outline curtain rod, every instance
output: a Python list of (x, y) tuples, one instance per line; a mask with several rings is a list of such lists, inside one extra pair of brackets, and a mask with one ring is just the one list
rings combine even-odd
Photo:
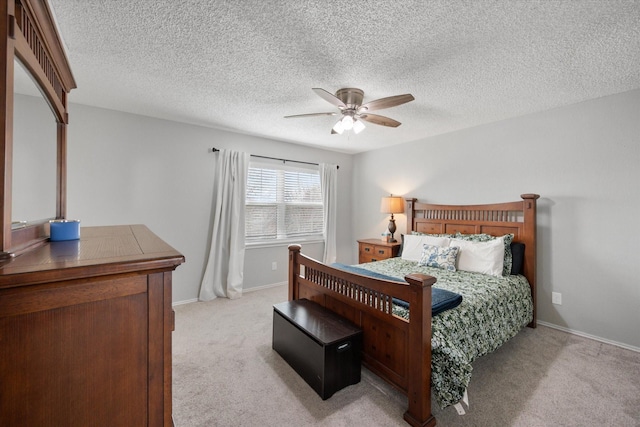
[[(284, 162), (291, 162), (318, 166), (319, 164), (317, 163), (309, 162), (294, 160), (279, 158), (264, 156), (251, 154), (251, 157), (261, 158), (265, 159), (276, 160)], [(221, 151), (215, 147), (211, 149), (213, 153)], [(339, 169), (339, 166), (337, 166), (337, 169)]]

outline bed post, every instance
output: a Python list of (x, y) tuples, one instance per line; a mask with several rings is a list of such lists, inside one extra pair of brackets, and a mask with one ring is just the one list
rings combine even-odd
[(414, 207), (417, 200), (416, 198), (409, 198), (405, 199), (406, 203), (405, 210), (407, 217), (406, 230), (406, 234), (411, 234), (414, 226), (415, 212)]
[(522, 239), (525, 246), (525, 252), (523, 270), (523, 274), (527, 279), (531, 287), (533, 304), (533, 320), (528, 326), (534, 328), (537, 326), (537, 308), (536, 269), (536, 255), (537, 251), (536, 244), (536, 201), (540, 196), (536, 194), (522, 194), (521, 197), (523, 199), (524, 227), (524, 231)]
[(410, 274), (404, 277), (414, 292), (414, 297), (410, 304), (410, 315), (408, 345), (408, 360), (407, 369), (411, 371), (407, 386), (408, 408), (403, 417), (410, 425), (418, 427), (431, 427), (436, 425), (436, 420), (431, 411), (431, 325), (432, 317), (430, 308), (432, 304), (431, 286), (437, 281), (434, 277), (421, 274)]
[(288, 301), (299, 299), (299, 289), (297, 280), (299, 276), (299, 270), (300, 268), (298, 258), (300, 254), (301, 249), (301, 245), (296, 244), (292, 244), (288, 246), (289, 252), (289, 280)]

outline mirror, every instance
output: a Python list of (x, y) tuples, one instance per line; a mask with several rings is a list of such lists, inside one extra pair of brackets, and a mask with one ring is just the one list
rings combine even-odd
[(56, 210), (57, 126), (51, 107), (19, 60), (15, 59), (14, 68), (13, 152), (12, 199), (12, 229), (20, 228), (43, 220), (55, 218)]
[(0, 60), (0, 75), (5, 77), (0, 83), (0, 96), (4, 105), (0, 109), (0, 139), (0, 188), (2, 192), (0, 199), (0, 261), (20, 255), (47, 242), (49, 233), (48, 220), (66, 218), (66, 146), (68, 117), (67, 100), (69, 93), (76, 85), (47, 0), (2, 0), (0, 27), (0, 43), (4, 46), (5, 60)]

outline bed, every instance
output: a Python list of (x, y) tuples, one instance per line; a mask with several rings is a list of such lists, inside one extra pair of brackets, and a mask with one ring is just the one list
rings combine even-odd
[[(363, 329), (363, 344), (362, 359), (364, 366), (407, 395), (408, 408), (404, 415), (405, 421), (414, 426), (433, 426), (437, 423), (431, 412), (431, 386), (440, 405), (445, 406), (459, 399), (470, 378), (471, 372), (470, 364), (475, 357), (492, 351), (512, 336), (525, 325), (536, 327), (536, 200), (540, 197), (535, 194), (523, 194), (520, 201), (480, 205), (438, 205), (419, 202), (415, 199), (406, 199), (407, 235), (419, 234), (462, 237), (473, 235), (498, 237), (512, 235), (513, 242), (523, 244), (521, 274), (506, 279), (515, 282), (523, 298), (499, 302), (496, 306), (504, 313), (513, 311), (512, 304), (521, 305), (525, 313), (505, 322), (510, 324), (505, 328), (491, 320), (503, 317), (491, 311), (482, 315), (488, 322), (478, 322), (476, 318), (469, 318), (469, 313), (476, 315), (476, 310), (467, 304), (475, 299), (472, 294), (466, 294), (465, 288), (470, 289), (469, 285), (455, 285), (455, 273), (450, 274), (444, 270), (418, 266), (400, 258), (359, 265), (352, 271), (341, 266), (329, 266), (303, 255), (299, 245), (289, 245), (289, 300), (305, 298), (314, 301), (348, 319)], [(432, 317), (432, 287), (438, 288), (443, 286), (461, 293), (462, 301), (459, 306)], [(464, 352), (449, 343), (447, 327), (453, 322), (469, 325), (484, 323), (475, 331), (470, 330), (463, 339)], [(442, 358), (465, 359), (454, 369), (441, 365)], [(489, 344), (478, 338), (482, 334), (493, 336)], [(491, 281), (500, 282), (494, 275)]]

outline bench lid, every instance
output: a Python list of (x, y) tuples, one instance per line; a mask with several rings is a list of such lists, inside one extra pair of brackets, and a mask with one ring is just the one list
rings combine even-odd
[(276, 304), (272, 307), (279, 313), (308, 334), (325, 345), (329, 345), (341, 340), (351, 337), (356, 334), (361, 333), (361, 329), (348, 320), (327, 309), (316, 303), (306, 299), (300, 299)]

